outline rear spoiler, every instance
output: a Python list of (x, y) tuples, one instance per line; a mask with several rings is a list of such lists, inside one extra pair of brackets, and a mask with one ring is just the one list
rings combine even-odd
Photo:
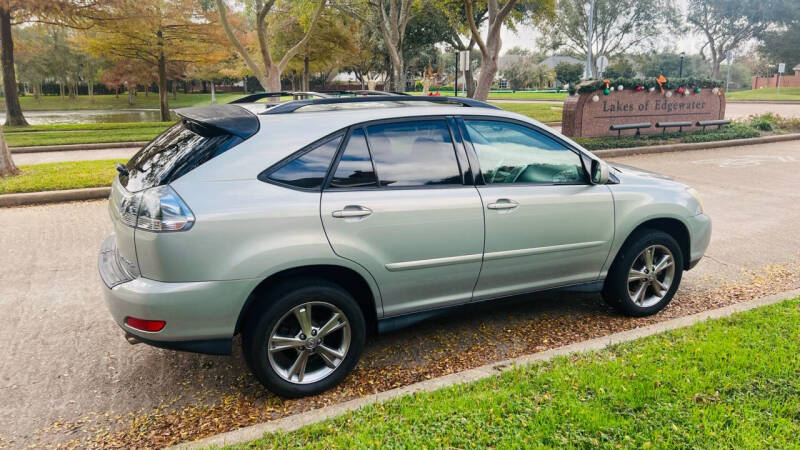
[(260, 123), (257, 116), (245, 108), (234, 105), (214, 105), (212, 106), (182, 108), (175, 110), (176, 114), (189, 123), (195, 131), (202, 135), (213, 135), (223, 133), (233, 135), (246, 139), (255, 134), (260, 128)]

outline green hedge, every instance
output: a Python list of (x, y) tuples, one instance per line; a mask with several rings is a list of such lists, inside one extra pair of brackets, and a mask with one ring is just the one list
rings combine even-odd
[(628, 135), (618, 137), (614, 136), (574, 138), (572, 139), (588, 150), (597, 150), (633, 147), (679, 143), (705, 142), (760, 137), (760, 132), (754, 128), (742, 123), (734, 123), (719, 130), (699, 131), (688, 133), (671, 132), (663, 134), (645, 135), (638, 136)]
[[(702, 78), (679, 78), (669, 79), (662, 85), (666, 89), (675, 89), (679, 87), (708, 89), (723, 86), (723, 82)], [(649, 89), (650, 87), (659, 88), (656, 78), (639, 79), (635, 78), (615, 78), (610, 80), (609, 85), (615, 88), (620, 85), (627, 89), (634, 89), (640, 85), (645, 89)], [(606, 89), (606, 83), (602, 80), (593, 80), (578, 84), (577, 89), (572, 87), (568, 90), (571, 95), (577, 93), (586, 94)]]

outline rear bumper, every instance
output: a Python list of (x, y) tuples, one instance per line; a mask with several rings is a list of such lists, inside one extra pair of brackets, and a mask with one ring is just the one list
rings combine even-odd
[[(230, 344), (239, 315), (249, 294), (258, 283), (256, 279), (168, 283), (143, 278), (126, 273), (118, 273), (114, 244), (105, 244), (99, 258), (99, 270), (104, 282), (104, 297), (113, 319), (125, 332), (140, 341), (158, 347), (214, 354), (230, 353)], [(159, 332), (148, 332), (132, 328), (124, 322), (126, 317), (165, 321), (166, 325)]]

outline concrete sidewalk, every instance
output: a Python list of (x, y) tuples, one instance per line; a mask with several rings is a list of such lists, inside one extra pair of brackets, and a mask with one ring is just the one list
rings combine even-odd
[(75, 161), (113, 159), (128, 159), (142, 147), (128, 147), (126, 148), (114, 148), (64, 151), (41, 152), (13, 154), (13, 159), (16, 165), (24, 165), (56, 162)]

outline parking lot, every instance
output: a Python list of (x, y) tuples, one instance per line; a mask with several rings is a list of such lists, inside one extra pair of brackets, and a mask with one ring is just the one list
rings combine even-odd
[(341, 388), (313, 399), (284, 402), (263, 391), (245, 367), (237, 348), (233, 357), (215, 357), (173, 352), (127, 343), (105, 308), (96, 269), (97, 248), (110, 229), (106, 202), (100, 201), (17, 208), (0, 210), (0, 308), (3, 312), (3, 325), (0, 329), (0, 397), (5, 407), (0, 410), (0, 446), (60, 442), (93, 436), (99, 430), (122, 428), (131, 414), (154, 414), (157, 408), (178, 413), (191, 407), (214, 406), (229, 401), (248, 401), (262, 412), (261, 419), (332, 402), (478, 364), (672, 317), (728, 302), (750, 300), (749, 294), (776, 291), (799, 285), (800, 237), (797, 225), (800, 221), (800, 140), (782, 143), (618, 158), (619, 162), (666, 174), (697, 188), (714, 223), (713, 238), (706, 258), (686, 277), (671, 307), (652, 319), (630, 319), (617, 316), (594, 295), (554, 294), (532, 296), (482, 309), (480, 314), (444, 317), (384, 336), (369, 344), (362, 365)]

